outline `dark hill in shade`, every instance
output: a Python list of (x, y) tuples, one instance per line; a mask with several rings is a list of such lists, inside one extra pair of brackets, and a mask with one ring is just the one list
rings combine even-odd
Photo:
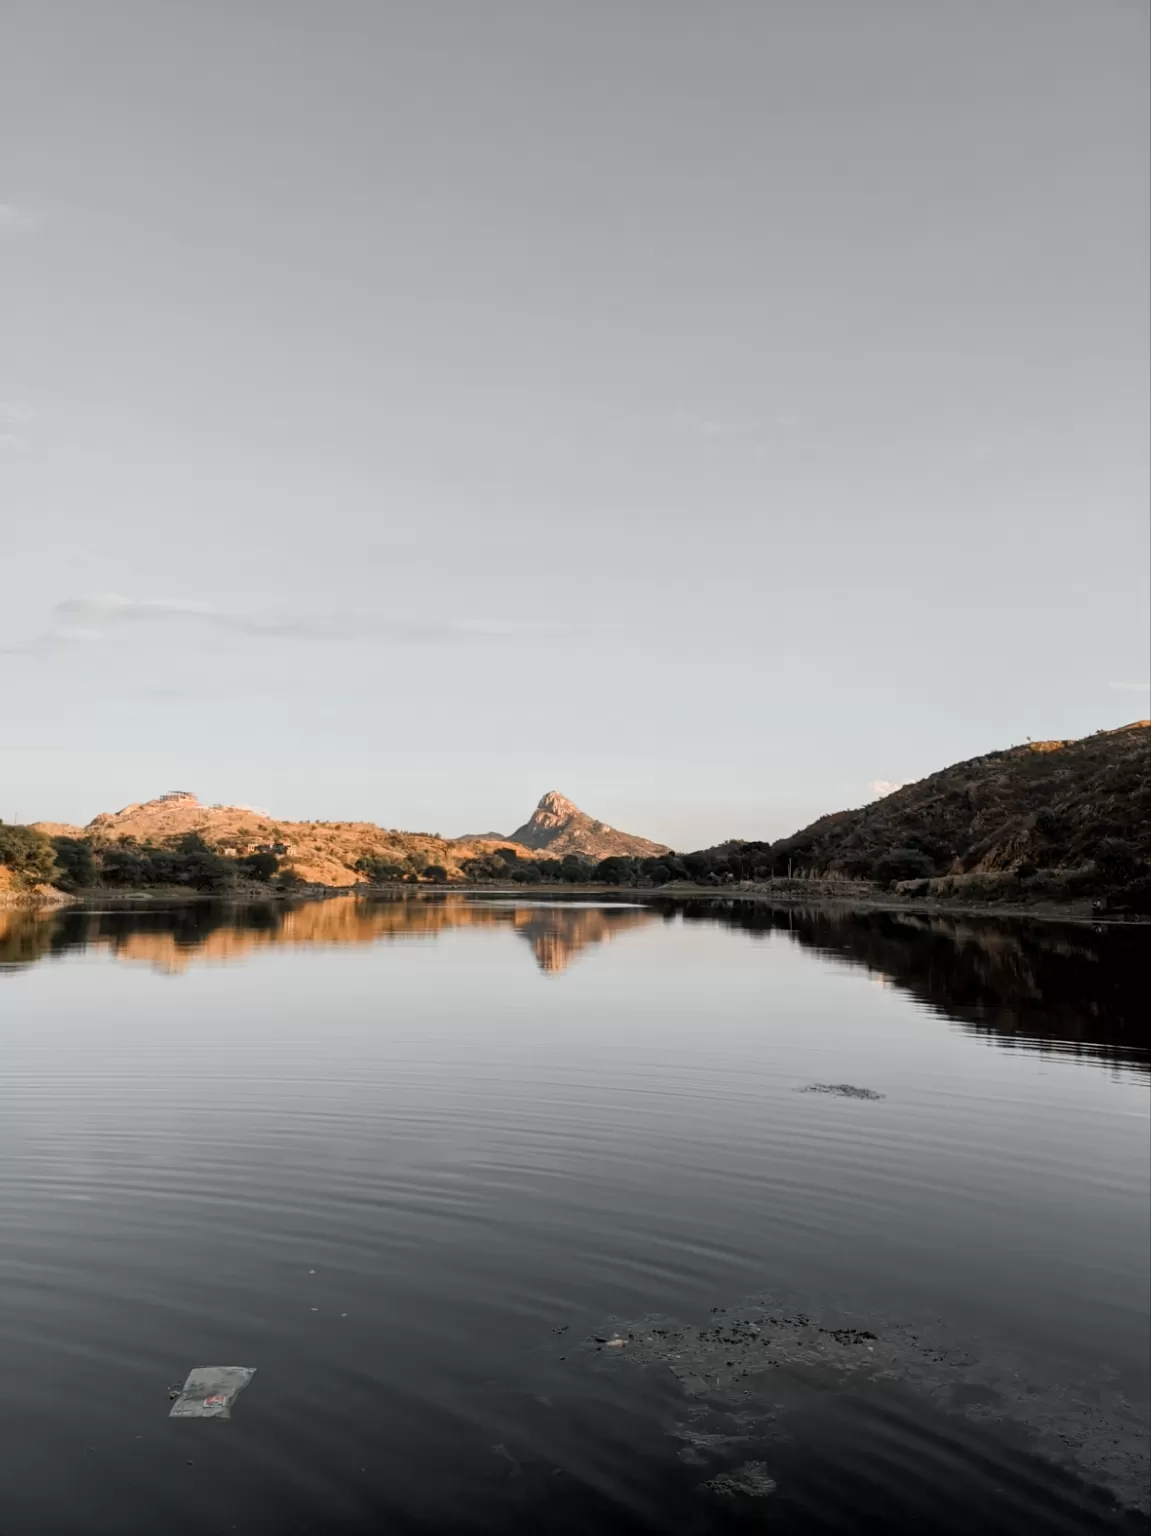
[(817, 873), (872, 876), (879, 861), (900, 849), (922, 854), (925, 874), (956, 875), (1068, 870), (1104, 861), (1135, 866), (1151, 862), (1151, 720), (1079, 739), (1031, 742), (955, 764), (859, 809), (828, 815), (770, 848), (774, 866), (789, 858)]

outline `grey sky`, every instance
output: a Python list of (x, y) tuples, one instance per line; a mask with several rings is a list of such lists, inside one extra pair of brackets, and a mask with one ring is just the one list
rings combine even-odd
[(515, 825), (545, 788), (558, 787), (604, 819), (685, 847), (728, 835), (769, 836), (957, 759), (1032, 736), (1077, 735), (1148, 713), (1148, 8), (1142, 0), (757, 0), (753, 3), (292, 3), (6, 0), (0, 32), (0, 815), (76, 819), (178, 785), (287, 816), (354, 816), (442, 832)]

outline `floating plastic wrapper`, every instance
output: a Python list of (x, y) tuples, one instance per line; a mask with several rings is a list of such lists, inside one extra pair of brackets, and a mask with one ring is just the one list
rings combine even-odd
[(237, 1366), (212, 1366), (194, 1368), (189, 1374), (181, 1391), (171, 1407), (169, 1417), (190, 1418), (230, 1418), (231, 1410), (236, 1398), (253, 1376), (256, 1368)]

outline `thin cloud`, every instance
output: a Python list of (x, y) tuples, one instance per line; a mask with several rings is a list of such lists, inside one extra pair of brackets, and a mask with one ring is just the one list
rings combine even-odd
[(884, 780), (874, 780), (868, 785), (868, 789), (873, 799), (883, 798), (906, 786), (909, 781), (896, 782)]
[(1112, 689), (1126, 691), (1147, 692), (1151, 692), (1151, 682), (1121, 682), (1111, 682), (1108, 686)]
[(33, 413), (30, 407), (19, 401), (11, 400), (0, 400), (0, 446), (24, 446), (25, 440), (17, 428), (26, 424), (33, 419)]
[(36, 228), (40, 222), (40, 216), (31, 210), (11, 203), (0, 202), (0, 234), (16, 234), (28, 232)]
[(769, 438), (761, 422), (753, 419), (739, 419), (723, 416), (702, 414), (686, 410), (677, 410), (666, 420), (679, 432), (700, 439), (711, 448), (724, 444), (752, 449), (756, 454), (762, 453), (769, 445)]
[(274, 610), (229, 610), (201, 601), (166, 598), (131, 598), (116, 594), (96, 594), (64, 601), (57, 606), (51, 626), (39, 644), (60, 647), (100, 644), (118, 634), (157, 629), (182, 630), (188, 634), (211, 635), (270, 641), (376, 641), (398, 643), (440, 643), (505, 637), (565, 633), (565, 626), (523, 623), (512, 620), (444, 620), (357, 613), (329, 613), (293, 608)]

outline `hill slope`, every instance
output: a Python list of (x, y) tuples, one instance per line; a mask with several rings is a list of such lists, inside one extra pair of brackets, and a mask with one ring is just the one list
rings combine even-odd
[(555, 859), (567, 855), (581, 855), (597, 861), (615, 856), (638, 858), (652, 857), (669, 851), (665, 845), (619, 831), (589, 816), (556, 791), (549, 791), (541, 799), (531, 817), (510, 835), (508, 841)]
[(99, 847), (126, 839), (165, 846), (190, 833), (198, 833), (215, 851), (240, 857), (268, 848), (281, 856), (284, 867), (306, 882), (338, 887), (361, 883), (367, 877), (356, 869), (357, 861), (373, 859), (417, 870), (430, 865), (442, 867), (451, 877), (459, 875), (464, 861), (501, 845), (485, 840), (479, 843), (382, 828), (369, 822), (293, 822), (277, 820), (264, 812), (245, 807), (203, 805), (191, 793), (175, 792), (149, 801), (132, 804), (114, 813), (99, 814), (83, 828), (44, 822), (35, 825), (49, 836), (81, 837)]
[(817, 873), (865, 876), (873, 874), (877, 861), (897, 850), (914, 850), (929, 860), (935, 876), (1077, 869), (1097, 860), (1102, 846), (1106, 856), (1120, 863), (1151, 863), (1151, 720), (1077, 740), (1029, 743), (956, 764), (859, 809), (826, 816), (770, 848), (774, 866), (788, 858)]
[(268, 852), (275, 854), (283, 871), (309, 884), (348, 888), (369, 878), (387, 880), (419, 874), (430, 865), (442, 870), (449, 879), (501, 879), (510, 866), (500, 862), (499, 853), (505, 849), (522, 866), (575, 854), (595, 862), (613, 856), (648, 858), (665, 852), (663, 845), (615, 830), (592, 818), (555, 792), (545, 795), (530, 820), (508, 838), (495, 833), (451, 839), (384, 828), (365, 822), (289, 822), (247, 806), (204, 805), (190, 792), (176, 791), (95, 816), (84, 828), (42, 821), (34, 826), (49, 837), (81, 839), (97, 853), (127, 843), (137, 847), (174, 848), (194, 833), (215, 853), (238, 859)]

